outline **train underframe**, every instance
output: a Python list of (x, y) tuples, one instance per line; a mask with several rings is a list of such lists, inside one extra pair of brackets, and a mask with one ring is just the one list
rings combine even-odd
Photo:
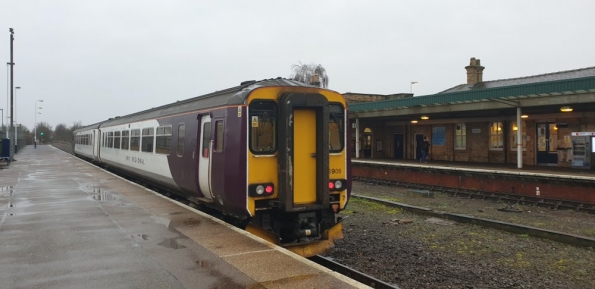
[(246, 227), (247, 231), (264, 239), (270, 242), (281, 246), (301, 256), (308, 257), (323, 253), (327, 251), (334, 246), (334, 240), (343, 239), (342, 224), (341, 220), (337, 218), (333, 210), (329, 208), (328, 210), (320, 210), (288, 213), (281, 210), (275, 210), (257, 211), (256, 216), (252, 218)]

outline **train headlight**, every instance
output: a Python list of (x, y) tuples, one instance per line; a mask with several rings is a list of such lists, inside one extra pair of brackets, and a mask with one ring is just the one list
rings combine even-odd
[(342, 189), (343, 185), (341, 181), (339, 180), (335, 181), (335, 185), (334, 183), (336, 189)]
[(329, 191), (341, 191), (346, 189), (347, 181), (348, 180), (342, 179), (340, 180), (329, 180), (328, 187), (329, 187)]
[(248, 190), (249, 196), (257, 197), (264, 196), (269, 196), (273, 194), (274, 192), (274, 185), (271, 183), (264, 183), (260, 184), (252, 184), (248, 186)]
[(263, 185), (258, 185), (256, 188), (256, 194), (261, 195), (264, 193), (265, 189)]

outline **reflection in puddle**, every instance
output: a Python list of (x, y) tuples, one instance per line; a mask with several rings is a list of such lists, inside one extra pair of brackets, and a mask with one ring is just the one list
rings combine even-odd
[(118, 197), (115, 196), (110, 193), (106, 192), (101, 192), (100, 194), (92, 195), (92, 197), (94, 200), (101, 201), (113, 201), (118, 200)]
[(211, 264), (209, 261), (205, 260), (197, 260), (199, 261), (195, 261), (197, 269), (198, 268), (208, 268), (212, 265)]
[(167, 239), (157, 245), (160, 245), (169, 248), (175, 249), (179, 249), (186, 248), (186, 246), (182, 245), (177, 243), (177, 238), (173, 238), (171, 239)]

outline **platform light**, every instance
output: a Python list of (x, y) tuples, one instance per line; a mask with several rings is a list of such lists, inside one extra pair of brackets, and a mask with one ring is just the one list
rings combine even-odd
[(417, 124), (419, 122), (416, 120), (411, 120), (412, 125), (413, 124)]
[(424, 115), (420, 117), (422, 118), (420, 119), (424, 120), (428, 120), (429, 118), (429, 116)]
[(521, 115), (521, 119), (522, 117), (524, 119), (530, 117), (527, 115)]
[(560, 111), (563, 112), (572, 112), (573, 110), (573, 108), (569, 106), (564, 106), (560, 108)]

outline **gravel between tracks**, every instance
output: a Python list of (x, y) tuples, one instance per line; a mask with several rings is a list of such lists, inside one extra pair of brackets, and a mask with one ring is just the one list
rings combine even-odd
[[(398, 284), (402, 288), (595, 288), (595, 253), (592, 248), (576, 247), (538, 238), (504, 232), (472, 225), (446, 222), (384, 206), (363, 200), (352, 199), (341, 215), (349, 216), (344, 222), (345, 239), (336, 241), (336, 246), (326, 256), (385, 281)], [(595, 235), (595, 215), (571, 211), (560, 211), (528, 206), (515, 206), (520, 212), (507, 212), (497, 211), (507, 205), (492, 201), (457, 198), (438, 193), (431, 197), (426, 197), (403, 188), (369, 185), (354, 181), (353, 193), (377, 197), (436, 210), (510, 222), (592, 237)]]

